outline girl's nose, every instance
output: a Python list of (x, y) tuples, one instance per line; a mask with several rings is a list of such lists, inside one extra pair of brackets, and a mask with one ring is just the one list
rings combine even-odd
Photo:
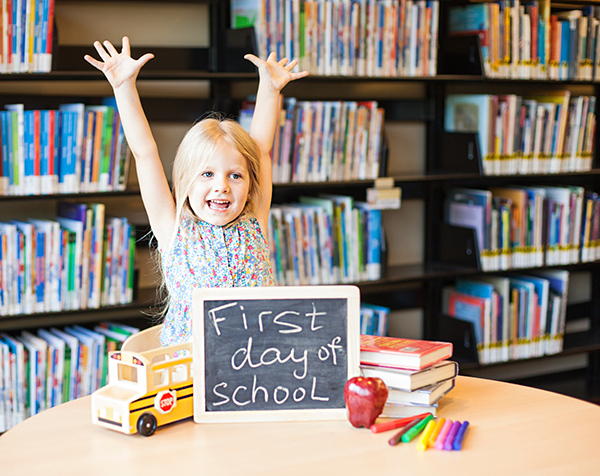
[(229, 189), (227, 182), (223, 179), (216, 179), (213, 185), (213, 189), (215, 192), (226, 193), (230, 190)]

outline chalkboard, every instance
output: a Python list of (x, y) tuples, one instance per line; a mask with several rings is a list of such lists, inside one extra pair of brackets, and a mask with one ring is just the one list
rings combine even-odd
[(342, 389), (348, 379), (359, 374), (359, 318), (360, 294), (356, 286), (317, 286), (291, 287), (217, 288), (195, 290), (193, 296), (194, 371), (194, 421), (199, 422), (313, 420), (343, 419), (346, 415)]

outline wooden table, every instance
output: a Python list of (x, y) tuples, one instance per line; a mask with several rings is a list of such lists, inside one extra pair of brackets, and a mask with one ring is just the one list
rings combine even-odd
[(448, 419), (471, 422), (460, 452), (430, 450), (423, 452), (416, 450), (416, 441), (392, 447), (386, 442), (395, 432), (373, 434), (365, 429), (355, 429), (346, 421), (326, 422), (197, 424), (190, 420), (158, 429), (152, 437), (130, 436), (96, 426), (91, 423), (90, 397), (63, 404), (27, 420), (0, 437), (0, 471), (1, 475), (90, 475), (123, 474), (182, 475), (186, 474), (221, 475), (384, 475), (521, 475), (560, 475), (579, 476), (600, 474), (600, 407), (580, 400), (541, 390), (483, 379), (459, 377), (455, 389), (440, 401), (438, 415)]

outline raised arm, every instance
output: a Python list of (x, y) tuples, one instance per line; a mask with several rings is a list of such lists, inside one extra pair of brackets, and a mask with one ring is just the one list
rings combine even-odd
[(153, 232), (162, 248), (168, 245), (175, 225), (175, 205), (149, 124), (142, 107), (136, 85), (136, 79), (140, 70), (154, 56), (148, 53), (136, 60), (131, 58), (129, 40), (124, 36), (120, 54), (110, 42), (106, 41), (102, 44), (98, 41), (93, 44), (102, 60), (101, 62), (86, 54), (85, 60), (104, 73), (113, 89), (126, 138), (135, 159), (138, 179), (141, 195)]
[(277, 62), (275, 53), (271, 53), (265, 62), (254, 55), (249, 54), (244, 57), (258, 67), (260, 79), (250, 133), (257, 143), (261, 153), (261, 167), (260, 186), (262, 194), (262, 200), (256, 212), (256, 217), (266, 238), (267, 226), (272, 194), (272, 177), (270, 152), (272, 147), (277, 121), (280, 98), (280, 92), (288, 82), (307, 76), (309, 72), (292, 73), (292, 69), (297, 65), (296, 59), (290, 62), (285, 57)]

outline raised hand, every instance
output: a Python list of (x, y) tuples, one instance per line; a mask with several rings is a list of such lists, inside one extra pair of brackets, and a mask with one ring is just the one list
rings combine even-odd
[(102, 45), (99, 41), (94, 42), (94, 46), (103, 61), (99, 61), (89, 55), (85, 55), (84, 59), (92, 65), (104, 73), (114, 90), (124, 83), (131, 80), (135, 80), (140, 70), (155, 55), (148, 53), (136, 60), (131, 58), (129, 41), (128, 37), (124, 37), (122, 41), (122, 49), (120, 54), (109, 41), (104, 41)]
[(275, 53), (271, 53), (265, 61), (252, 54), (245, 55), (244, 58), (252, 62), (259, 70), (261, 82), (270, 85), (274, 90), (279, 91), (289, 82), (306, 76), (310, 73), (306, 71), (295, 73), (291, 71), (297, 64), (297, 60), (293, 60), (289, 62), (287, 58), (283, 58), (277, 62)]

